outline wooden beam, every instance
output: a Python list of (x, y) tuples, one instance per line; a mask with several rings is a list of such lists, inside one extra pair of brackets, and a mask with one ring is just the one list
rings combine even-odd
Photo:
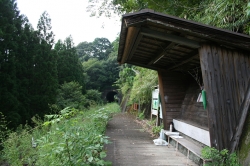
[(208, 113), (208, 124), (210, 135), (211, 148), (212, 147), (214, 147), (220, 150), (223, 150), (219, 148), (222, 144), (218, 137), (219, 137), (218, 134), (222, 134), (221, 133), (219, 129), (219, 121), (217, 121), (216, 111), (215, 110), (215, 106), (219, 104), (217, 103), (215, 103), (217, 96), (212, 94), (217, 94), (216, 90), (215, 89), (213, 93), (213, 87), (217, 87), (215, 86), (214, 85), (214, 81), (215, 79), (213, 74), (211, 74), (214, 67), (213, 66), (213, 62), (211, 59), (211, 53), (210, 46), (205, 44), (199, 48), (199, 54), (201, 63), (202, 79), (203, 77), (204, 88), (206, 91), (207, 103), (207, 107), (206, 109)]
[(125, 44), (124, 51), (122, 57), (121, 64), (123, 64), (127, 61), (130, 51), (132, 48), (138, 34), (140, 28), (136, 27), (129, 27), (128, 30)]
[(173, 42), (179, 44), (187, 46), (194, 48), (199, 48), (200, 46), (199, 42), (183, 37), (182, 37), (175, 35), (161, 32), (157, 31), (147, 28), (141, 28), (141, 32), (143, 35), (159, 39)]
[(143, 36), (142, 34), (138, 34), (138, 37), (137, 37), (135, 42), (131, 48), (131, 49), (128, 56), (128, 60), (132, 60), (131, 59), (139, 44), (140, 43)]
[(240, 107), (239, 113), (240, 112), (242, 112), (239, 122), (238, 126), (237, 126), (235, 135), (234, 135), (232, 144), (231, 149), (230, 151), (233, 152), (235, 151), (239, 143), (240, 139), (243, 129), (244, 125), (248, 112), (250, 109), (250, 80), (249, 78), (248, 85), (245, 95), (244, 99)]
[(158, 67), (157, 66), (153, 66), (140, 63), (134, 62), (135, 61), (131, 61), (128, 63), (134, 65), (149, 69), (159, 71), (166, 72), (166, 70)]
[(158, 71), (158, 78), (159, 86), (159, 90), (161, 101), (162, 108), (163, 122), (164, 128), (166, 131), (169, 127), (169, 123), (168, 125), (167, 122), (166, 117), (167, 119), (166, 110), (165, 104), (164, 93), (164, 87), (162, 77), (162, 72), (160, 71)]
[(196, 51), (193, 51), (184, 58), (180, 60), (181, 62), (177, 64), (171, 66), (166, 69), (167, 70), (171, 70), (176, 68), (184, 64), (189, 62), (190, 61), (194, 58), (198, 56), (198, 50), (194, 50)]
[(166, 48), (162, 51), (160, 52), (162, 53), (160, 53), (149, 62), (148, 65), (150, 65), (157, 62), (158, 60), (164, 56), (165, 56), (166, 51), (172, 48), (176, 45), (175, 43), (172, 43), (168, 44)]

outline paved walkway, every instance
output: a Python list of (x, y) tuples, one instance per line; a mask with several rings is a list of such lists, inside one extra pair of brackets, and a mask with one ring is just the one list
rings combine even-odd
[(194, 163), (185, 156), (179, 152), (176, 152), (173, 146), (155, 146), (153, 142), (154, 137), (153, 139), (149, 133), (145, 132), (139, 124), (135, 122), (133, 117), (125, 113), (119, 113), (113, 117), (113, 119), (109, 122), (107, 126), (106, 135), (110, 137), (111, 144), (106, 145), (105, 148), (107, 151), (107, 156), (104, 160), (112, 161), (112, 166), (150, 166), (154, 165), (169, 166), (176, 166), (176, 165), (180, 166), (189, 165), (196, 166), (196, 164)]

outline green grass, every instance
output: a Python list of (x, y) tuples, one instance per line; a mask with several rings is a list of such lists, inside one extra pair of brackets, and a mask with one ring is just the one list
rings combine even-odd
[(3, 159), (12, 166), (20, 166), (25, 164), (32, 165), (47, 166), (51, 165), (56, 166), (68, 165), (72, 166), (89, 165), (110, 165), (110, 163), (103, 160), (107, 153), (103, 150), (103, 145), (108, 143), (108, 138), (104, 135), (107, 123), (112, 116), (113, 113), (120, 111), (119, 105), (114, 103), (99, 107), (93, 108), (87, 111), (81, 111), (74, 109), (63, 109), (60, 114), (47, 116), (47, 120), (40, 125), (33, 129), (27, 126), (21, 127), (15, 132), (11, 133), (8, 138), (3, 144)]

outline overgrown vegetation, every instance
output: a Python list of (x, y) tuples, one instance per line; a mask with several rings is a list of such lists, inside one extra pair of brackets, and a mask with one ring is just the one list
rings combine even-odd
[(249, 15), (250, 11), (249, 6), (250, 6), (249, 1), (245, 0), (182, 0), (175, 0), (171, 1), (153, 0), (109, 0), (111, 1), (103, 0), (89, 0), (89, 10), (92, 15), (105, 15), (110, 18), (113, 13), (120, 15), (126, 13), (138, 11), (146, 8), (155, 10), (155, 11), (172, 15), (191, 20), (226, 29), (231, 30), (235, 32), (244, 33), (250, 35), (250, 30)]
[(212, 161), (207, 163), (206, 166), (240, 166), (238, 158), (235, 152), (230, 154), (228, 150), (226, 149), (224, 149), (220, 151), (214, 148), (208, 147), (206, 147), (202, 149), (202, 157), (206, 159), (211, 159)]
[(145, 114), (145, 110), (143, 111), (139, 113), (138, 113), (137, 117), (141, 120), (143, 120), (145, 117), (144, 112)]
[(72, 108), (66, 108), (61, 110), (59, 114), (47, 115), (45, 116), (46, 121), (40, 122), (37, 119), (36, 122), (40, 124), (34, 128), (29, 127), (28, 125), (19, 127), (16, 132), (10, 133), (8, 139), (2, 143), (4, 148), (2, 154), (3, 159), (10, 165), (35, 165), (44, 166), (51, 165), (55, 166), (68, 165), (109, 165), (110, 163), (103, 160), (106, 155), (106, 153), (103, 149), (104, 144), (108, 143), (108, 139), (104, 134), (108, 120), (110, 119), (113, 113), (119, 111), (119, 105), (114, 103), (113, 104), (109, 104), (102, 107), (96, 107), (86, 111), (82, 111)]
[[(111, 43), (107, 38), (97, 38), (92, 42), (86, 44), (80, 44), (75, 48), (72, 36), (70, 36), (63, 40), (54, 41), (54, 35), (50, 17), (47, 12), (42, 12), (38, 22), (36, 31), (32, 26), (25, 15), (21, 15), (17, 5), (17, 0), (1, 0), (0, 3), (0, 95), (0, 103), (1, 107), (0, 112), (2, 112), (8, 122), (8, 127), (13, 130), (20, 124), (32, 124), (30, 120), (33, 116), (38, 115), (42, 117), (52, 111), (60, 110), (67, 106), (78, 108), (83, 107), (88, 107), (92, 105), (96, 105), (104, 101), (99, 95), (114, 83), (118, 77), (118, 71), (116, 59), (118, 44), (118, 39)], [(72, 92), (73, 98), (65, 96), (66, 90), (77, 88), (76, 85), (81, 88), (80, 93), (77, 89), (77, 94)], [(80, 96), (77, 100), (76, 96)]]
[[(0, 113), (0, 150), (2, 150), (2, 148), (1, 144), (7, 137), (9, 135), (10, 131), (7, 126), (8, 122), (7, 123), (6, 118), (2, 113), (1, 111)], [(1, 156), (1, 152), (0, 154)]]
[[(143, 111), (145, 118), (148, 114), (148, 107), (146, 109), (141, 106), (145, 105), (144, 106), (149, 106), (151, 105), (152, 91), (155, 86), (158, 85), (158, 76), (156, 71), (144, 68), (125, 64), (121, 67), (119, 75), (119, 79), (116, 82), (116, 84), (120, 89), (124, 97), (122, 98), (124, 99), (128, 96), (129, 96), (128, 105), (132, 105), (134, 103), (140, 103), (141, 109), (146, 111)], [(142, 116), (142, 114), (139, 115)]]
[(161, 130), (162, 128), (163, 130), (163, 124), (162, 124), (159, 126), (154, 125), (152, 128), (152, 130), (153, 134), (158, 135), (159, 135), (159, 134)]

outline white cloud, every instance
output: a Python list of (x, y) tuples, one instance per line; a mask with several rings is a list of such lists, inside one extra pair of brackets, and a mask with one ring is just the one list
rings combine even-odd
[(85, 41), (92, 42), (95, 38), (99, 37), (103, 37), (108, 38), (111, 42), (115, 40), (120, 30), (120, 23), (119, 18), (108, 18), (104, 17), (98, 18), (94, 17), (90, 17), (90, 13), (86, 12), (86, 8), (88, 5), (88, 0), (17, 0), (18, 7), (21, 13), (27, 16), (30, 22), (36, 30), (37, 24), (41, 14), (45, 11), (48, 12), (52, 21), (52, 29), (55, 35), (56, 42), (59, 39), (63, 40), (70, 35), (72, 35), (75, 45), (81, 42)]

